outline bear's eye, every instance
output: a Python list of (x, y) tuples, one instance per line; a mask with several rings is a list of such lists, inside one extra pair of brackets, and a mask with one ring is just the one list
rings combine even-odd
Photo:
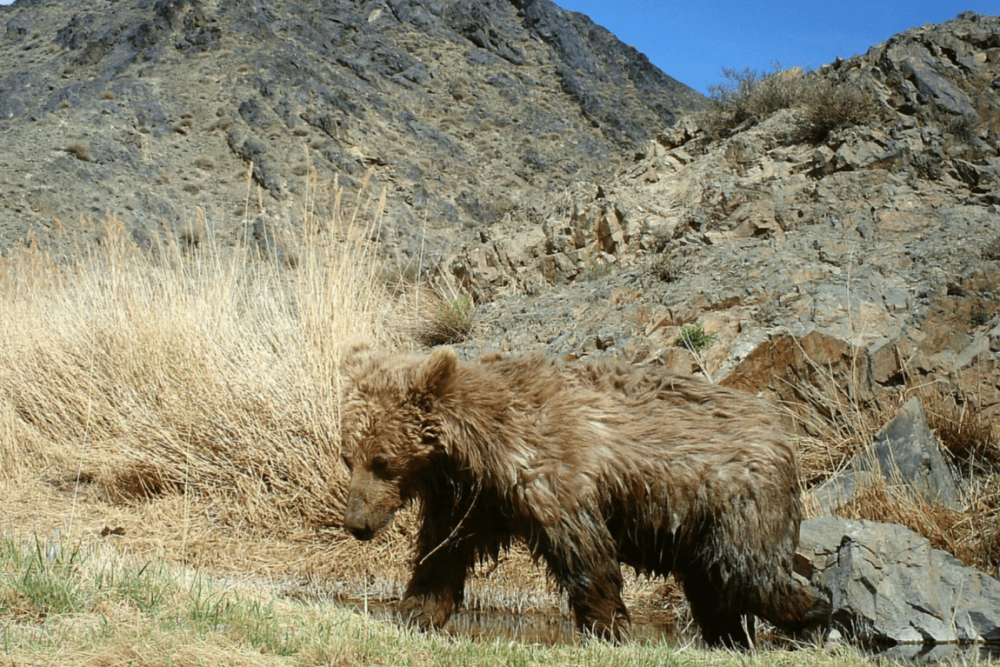
[(389, 465), (385, 456), (377, 455), (372, 459), (371, 466), (372, 472), (381, 477), (385, 477), (389, 475)]

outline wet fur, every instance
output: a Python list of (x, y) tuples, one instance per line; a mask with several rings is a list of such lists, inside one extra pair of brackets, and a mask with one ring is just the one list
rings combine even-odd
[(824, 622), (830, 607), (793, 581), (790, 573), (802, 515), (794, 446), (774, 427), (776, 420), (766, 404), (746, 394), (687, 377), (626, 370), (610, 365), (562, 364), (537, 356), (507, 358), (496, 354), (470, 363), (459, 362), (453, 351), (441, 347), (429, 356), (380, 356), (359, 348), (345, 360), (349, 378), (343, 406), (343, 455), (352, 472), (344, 526), (366, 540), (388, 524), (397, 508), (418, 497), (423, 504), (413, 575), (404, 596), (403, 607), (421, 627), (441, 627), (462, 601), (466, 574), (478, 559), (495, 558), (516, 539), (523, 539), (569, 597), (579, 629), (618, 641), (628, 636), (629, 615), (621, 596), (621, 562), (654, 575), (674, 574), (682, 582), (696, 621), (709, 645), (748, 646), (753, 642), (753, 614), (791, 632)]

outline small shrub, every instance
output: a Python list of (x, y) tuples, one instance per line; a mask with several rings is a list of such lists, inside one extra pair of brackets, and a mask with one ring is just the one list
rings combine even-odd
[(1000, 236), (997, 236), (986, 245), (981, 252), (982, 258), (986, 260), (1000, 260)]
[(991, 320), (990, 314), (984, 309), (979, 308), (973, 310), (970, 319), (970, 325), (973, 327), (977, 327), (985, 325)]
[(81, 161), (91, 161), (91, 156), (88, 145), (83, 142), (73, 142), (66, 147), (66, 151)]
[(215, 168), (216, 164), (215, 160), (210, 156), (203, 156), (205, 155), (197, 157), (194, 161), (194, 165), (198, 168), (205, 171), (209, 171)]
[(476, 322), (476, 310), (475, 305), (471, 298), (466, 295), (459, 295), (449, 299), (439, 299), (423, 322), (417, 336), (420, 342), (430, 347), (458, 343), (468, 339), (475, 328)]
[(797, 103), (802, 94), (803, 78), (800, 71), (794, 70), (782, 71), (778, 63), (773, 63), (771, 72), (746, 67), (741, 71), (730, 68), (723, 68), (724, 83), (709, 86), (710, 98), (710, 107), (699, 115), (699, 123), (707, 133), (716, 138), (727, 137), (739, 126), (749, 121), (754, 124), (765, 119), (780, 109), (789, 108)]
[(803, 129), (806, 138), (817, 142), (822, 141), (832, 132), (839, 129), (858, 125), (874, 119), (878, 110), (878, 101), (874, 95), (852, 83), (821, 80), (812, 84), (804, 94)]
[(655, 256), (650, 265), (650, 272), (652, 276), (659, 280), (668, 283), (676, 282), (681, 276), (676, 263), (671, 256), (664, 254), (660, 254)]
[(715, 341), (715, 336), (704, 331), (702, 323), (698, 322), (693, 324), (683, 325), (677, 341), (677, 345), (685, 348), (692, 352), (697, 353), (709, 348)]
[(109, 90), (104, 90), (100, 96), (102, 100), (113, 100), (117, 97), (114, 92)]
[(982, 122), (978, 114), (974, 113), (966, 113), (955, 117), (951, 120), (948, 126), (948, 131), (956, 137), (959, 141), (966, 142), (970, 141), (977, 136), (979, 131), (982, 126)]

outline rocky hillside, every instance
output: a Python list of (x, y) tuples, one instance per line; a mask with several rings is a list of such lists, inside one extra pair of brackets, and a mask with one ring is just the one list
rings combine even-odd
[[(704, 115), (688, 118), (644, 144), (614, 178), (578, 182), (532, 216), (507, 215), (483, 242), (469, 246), (442, 261), (443, 278), (471, 292), (484, 304), (486, 340), (468, 344), (470, 352), (494, 345), (515, 350), (543, 349), (552, 354), (621, 356), (634, 363), (660, 363), (685, 372), (702, 366), (718, 381), (801, 401), (803, 386), (832, 371), (851, 380), (853, 396), (870, 396), (927, 382), (950, 388), (959, 403), (971, 399), (991, 412), (1000, 404), (998, 388), (1000, 280), (1000, 18), (964, 14), (949, 23), (909, 30), (851, 60), (840, 60), (810, 73), (787, 71), (759, 85), (757, 100), (723, 99)], [(677, 344), (681, 328), (699, 323), (715, 342), (695, 356)]]
[[(717, 380), (787, 399), (822, 367), (850, 377), (854, 395), (876, 396), (916, 380), (948, 385), (960, 403), (971, 393), (989, 410), (1000, 404), (997, 377), (1000, 238), (1000, 18), (963, 14), (951, 22), (909, 30), (851, 60), (839, 60), (807, 74), (793, 70), (759, 81), (748, 99), (731, 90), (711, 103), (652, 67), (647, 60), (581, 15), (565, 12), (546, 0), (401, 0), (307, 4), (186, 0), (49, 3), (22, 0), (0, 11), (6, 29), (0, 45), (0, 113), (7, 165), (0, 175), (0, 245), (34, 240), (58, 250), (66, 229), (81, 217), (119, 216), (139, 244), (160, 233), (193, 245), (210, 232), (232, 241), (251, 220), (258, 240), (272, 241), (300, 226), (305, 205), (324, 213), (325, 198), (311, 194), (311, 182), (359, 184), (367, 174), (390, 191), (387, 211), (377, 244), (403, 275), (419, 269), (449, 298), (465, 293), (476, 303), (480, 325), (466, 353), (497, 347), (581, 356), (611, 356), (683, 370), (703, 369)], [(714, 343), (694, 355), (676, 343), (683, 326), (700, 325)]]
[(250, 192), (250, 220), (262, 219), (277, 235), (299, 225), (313, 169), (321, 187), (337, 176), (342, 184), (358, 183), (371, 168), (376, 184), (389, 188), (388, 228), (383, 235), (404, 257), (422, 245), (444, 248), (457, 230), (490, 224), (519, 203), (537, 202), (574, 181), (613, 172), (630, 150), (675, 122), (675, 112), (703, 105), (702, 96), (659, 71), (643, 56), (582, 15), (563, 11), (548, 0), (334, 0), (327, 2), (204, 0), (20, 0), (0, 9), (0, 128), (4, 140), (4, 168), (0, 176), (0, 248), (33, 239), (58, 248), (58, 232), (81, 219), (118, 215), (140, 243), (158, 229), (192, 244), (209, 228), (227, 237), (240, 227), (246, 213), (248, 164), (261, 194)]

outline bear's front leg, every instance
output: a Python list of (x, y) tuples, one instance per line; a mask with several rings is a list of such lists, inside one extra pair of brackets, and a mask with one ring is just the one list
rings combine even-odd
[(629, 638), (630, 618), (621, 595), (623, 583), (621, 572), (613, 542), (602, 523), (585, 518), (574, 531), (574, 521), (563, 523), (556, 531), (549, 531), (543, 554), (552, 574), (561, 587), (568, 593), (570, 606), (573, 610), (578, 631), (621, 644)]
[(413, 574), (408, 584), (400, 606), (400, 612), (406, 621), (424, 631), (443, 627), (464, 599), (464, 586), (468, 570), (474, 565), (475, 547), (472, 535), (463, 530), (456, 531), (446, 522), (437, 522), (428, 515), (420, 532)]

